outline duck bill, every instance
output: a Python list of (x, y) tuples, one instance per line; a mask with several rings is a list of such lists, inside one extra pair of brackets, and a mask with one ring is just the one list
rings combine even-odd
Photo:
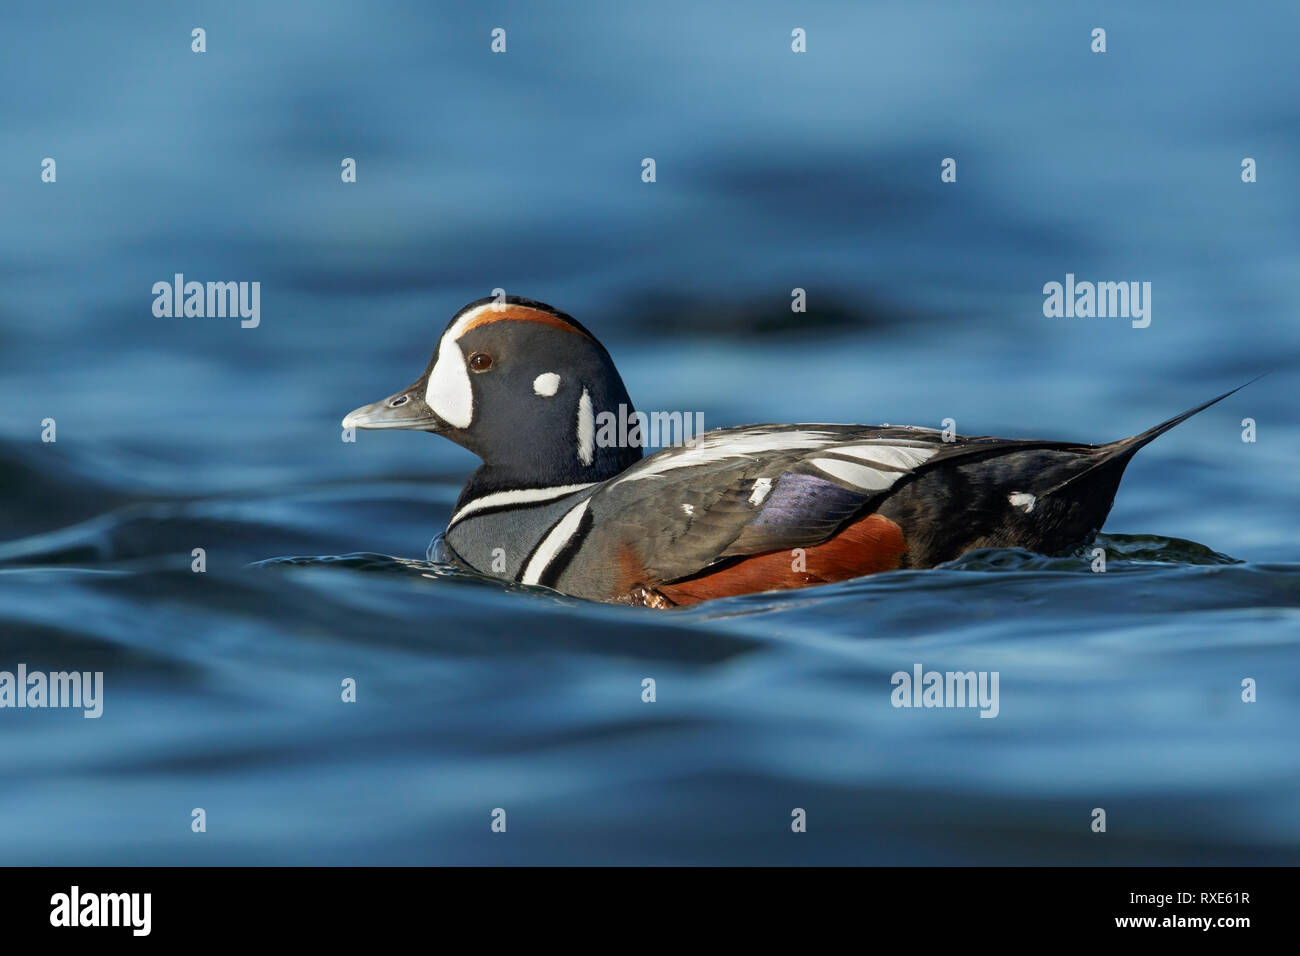
[(424, 400), (422, 383), (418, 383), (381, 401), (360, 407), (349, 413), (342, 421), (342, 427), (365, 429), (403, 429), (439, 432), (448, 428), (447, 423), (433, 412)]

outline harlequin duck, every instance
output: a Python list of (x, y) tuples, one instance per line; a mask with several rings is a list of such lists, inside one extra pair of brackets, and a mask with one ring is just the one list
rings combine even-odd
[(598, 415), (633, 405), (608, 352), (584, 326), (547, 304), (513, 296), (472, 302), (452, 317), (426, 370), (411, 386), (382, 401), (356, 409), (343, 420), (343, 427), (420, 429), (445, 436), (483, 459), (462, 491), (441, 541), (445, 555), (483, 574), (597, 601), (665, 608), (743, 593), (803, 587), (902, 568), (929, 568), (976, 548), (1017, 546), (1043, 553), (1064, 553), (1086, 542), (1103, 525), (1126, 465), (1139, 448), (1231, 391), (1133, 437), (1105, 444), (955, 436), (924, 428), (819, 424), (750, 425), (706, 432), (687, 446), (669, 447), (644, 458), (639, 445), (596, 441)]

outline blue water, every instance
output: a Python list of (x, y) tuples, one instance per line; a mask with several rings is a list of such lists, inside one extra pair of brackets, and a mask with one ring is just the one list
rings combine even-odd
[[(0, 709), (0, 860), (9, 863), (1272, 863), (1300, 861), (1300, 548), (1296, 545), (1300, 332), (1300, 129), (1295, 6), (1271, 1), (1151, 8), (1106, 3), (606, 4), (50, 3), (5, 9), (0, 39), (5, 134), (0, 147), (0, 669), (104, 671), (104, 712)], [(1006, 552), (800, 592), (754, 595), (669, 613), (600, 606), (458, 576), (424, 560), (475, 460), (447, 442), (410, 432), (339, 436), (339, 417), (414, 380), (451, 313), (497, 286), (568, 310), (607, 343), (639, 408), (702, 411), (709, 427), (771, 420), (956, 425), (962, 433), (1104, 441), (1131, 434), (1271, 368), (1273, 373), (1146, 448), (1130, 467), (1103, 537), (1109, 564)], [(891, 707), (890, 674), (914, 666), (1000, 673), (1000, 713)], [(151, 286), (179, 272), (199, 281), (261, 281), (262, 321), (154, 318)], [(1079, 279), (1152, 282), (1152, 323), (1043, 317), (1043, 283)], [(1090, 29), (1107, 27), (1109, 52), (1089, 52)], [(808, 314), (788, 310), (793, 287), (808, 290)], [(939, 182), (942, 158), (958, 159), (957, 184)], [(790, 53), (792, 27), (807, 29), (808, 53)], [(488, 52), (494, 26), (507, 28), (507, 53)], [(358, 182), (340, 183), (341, 158), (357, 159)], [(207, 29), (208, 53), (190, 52), (192, 27)], [(1244, 156), (1258, 161), (1258, 182), (1240, 181)], [(45, 156), (57, 159), (57, 183), (39, 180)], [(492, 809), (507, 810), (507, 833), (490, 832)], [(807, 833), (790, 832), (792, 809), (807, 810)], [(207, 811), (207, 833), (190, 832), (193, 808)], [(640, 181), (645, 156), (657, 159), (657, 182)], [(1107, 833), (1090, 832), (1095, 807), (1107, 810)]]

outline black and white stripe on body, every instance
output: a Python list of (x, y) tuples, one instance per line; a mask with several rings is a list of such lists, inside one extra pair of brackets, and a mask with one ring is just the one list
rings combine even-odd
[[(575, 490), (555, 489), (535, 489), (514, 493), (506, 492), (488, 496), (462, 509), (454, 516), (445, 533), (444, 540), (462, 562), (480, 573), (508, 580), (531, 584), (540, 583), (535, 579), (524, 579), (528, 564), (553, 528), (580, 502), (590, 495), (590, 485)], [(543, 561), (537, 568), (543, 571), (547, 561)]]

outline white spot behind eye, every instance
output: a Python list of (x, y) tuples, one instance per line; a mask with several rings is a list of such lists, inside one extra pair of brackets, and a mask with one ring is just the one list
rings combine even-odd
[(548, 372), (537, 376), (533, 383), (533, 390), (538, 396), (551, 397), (557, 393), (562, 378), (556, 373), (552, 372)]

